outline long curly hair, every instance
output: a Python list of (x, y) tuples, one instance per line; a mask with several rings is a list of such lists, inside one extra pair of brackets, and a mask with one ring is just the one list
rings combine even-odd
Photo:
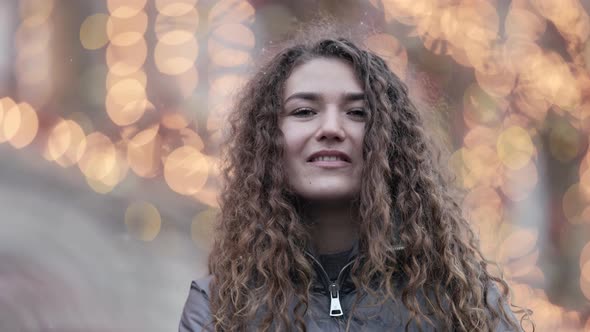
[[(472, 331), (492, 331), (502, 318), (518, 329), (501, 304), (508, 300), (508, 284), (488, 271), (489, 261), (483, 257), (478, 241), (465, 218), (454, 194), (452, 179), (440, 165), (440, 155), (426, 132), (421, 115), (408, 96), (408, 88), (387, 66), (382, 58), (345, 38), (327, 38), (301, 43), (282, 50), (262, 67), (243, 88), (234, 110), (228, 117), (229, 127), (222, 157), (223, 188), (220, 197), (221, 209), (216, 239), (209, 260), (209, 269), (213, 276), (211, 303), (214, 331), (246, 330), (254, 325), (260, 330), (306, 330), (304, 319), (309, 303), (310, 286), (313, 280), (313, 267), (303, 251), (310, 242), (309, 227), (304, 221), (295, 193), (290, 189), (283, 163), (284, 138), (278, 124), (282, 103), (284, 83), (296, 66), (318, 57), (342, 59), (351, 65), (365, 93), (369, 117), (366, 123), (363, 147), (364, 165), (358, 202), (358, 214), (360, 218), (359, 251), (363, 258), (355, 260), (351, 273), (355, 286), (385, 301), (400, 299), (410, 312), (410, 320), (421, 326), (428, 324), (447, 330)], [(486, 297), (491, 287), (498, 287), (501, 294), (496, 304), (488, 304)], [(417, 302), (417, 294), (431, 294), (424, 305)], [(395, 249), (400, 245), (406, 247), (402, 252)]]

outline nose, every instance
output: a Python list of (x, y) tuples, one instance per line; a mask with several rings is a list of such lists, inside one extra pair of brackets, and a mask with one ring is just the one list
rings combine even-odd
[(344, 140), (346, 136), (339, 110), (335, 107), (331, 108), (327, 108), (322, 114), (319, 125), (316, 135), (316, 140), (333, 140), (340, 141)]

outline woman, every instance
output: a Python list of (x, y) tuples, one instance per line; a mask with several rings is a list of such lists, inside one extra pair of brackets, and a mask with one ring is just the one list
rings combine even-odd
[(180, 324), (180, 331), (294, 330), (299, 331), (431, 331), (510, 331), (520, 330), (507, 304), (507, 283), (490, 274), (477, 242), (457, 203), (449, 193), (451, 185), (437, 166), (431, 143), (426, 137), (419, 113), (408, 97), (407, 88), (377, 55), (360, 48), (347, 39), (336, 38), (309, 42), (285, 49), (264, 66), (247, 84), (230, 119), (231, 129), (226, 148), (224, 178), (218, 234), (209, 262), (210, 277), (193, 282)]

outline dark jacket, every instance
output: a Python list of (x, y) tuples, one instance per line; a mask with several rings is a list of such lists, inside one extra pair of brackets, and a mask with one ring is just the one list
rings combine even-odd
[[(405, 331), (405, 326), (409, 319), (409, 310), (399, 301), (389, 301), (380, 306), (371, 306), (370, 304), (376, 302), (370, 295), (364, 292), (360, 296), (360, 300), (353, 313), (351, 309), (358, 291), (351, 280), (349, 271), (353, 261), (354, 249), (349, 262), (341, 271), (336, 282), (330, 282), (326, 272), (314, 255), (307, 252), (316, 269), (316, 280), (310, 293), (310, 304), (305, 319), (307, 331), (314, 332), (346, 331), (346, 326), (349, 316), (352, 315), (350, 322), (350, 331)], [(192, 282), (189, 294), (182, 315), (178, 332), (186, 332), (209, 331), (204, 329), (211, 321), (209, 285), (212, 279), (212, 275)], [(494, 286), (490, 295), (488, 293), (488, 303), (496, 303), (499, 293)], [(501, 322), (495, 331), (513, 331), (506, 322)], [(434, 329), (429, 325), (423, 322), (422, 327), (423, 331), (440, 331), (440, 329)], [(419, 331), (418, 326), (414, 322), (409, 326), (409, 331)], [(418, 297), (419, 302), (423, 303), (422, 298)], [(510, 312), (506, 305), (505, 311)]]

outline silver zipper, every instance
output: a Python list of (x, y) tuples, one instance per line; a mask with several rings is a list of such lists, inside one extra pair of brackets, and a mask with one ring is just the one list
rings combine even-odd
[(339, 291), (341, 279), (341, 276), (344, 270), (354, 263), (354, 261), (347, 263), (340, 271), (337, 278), (336, 282), (330, 282), (330, 279), (327, 273), (319, 261), (312, 255), (306, 251), (304, 252), (313, 259), (324, 275), (325, 279), (329, 284), (328, 290), (330, 295), (330, 316), (334, 317), (343, 316), (343, 309), (342, 311), (339, 295)]
[(341, 307), (339, 295), (339, 288), (337, 284), (333, 282), (330, 286), (330, 296), (331, 300), (330, 305), (330, 316), (335, 317), (342, 316), (343, 312)]
[[(346, 264), (339, 272), (336, 282), (331, 282), (329, 277), (327, 273), (321, 264), (312, 254), (305, 250), (304, 253), (311, 257), (313, 261), (317, 264), (324, 275), (325, 278), (328, 282), (329, 286), (328, 288), (330, 296), (330, 316), (334, 317), (343, 316), (343, 312), (340, 301), (339, 293), (342, 273), (351, 265), (354, 263), (354, 260)], [(396, 251), (402, 250), (406, 247), (399, 245), (392, 248)]]

